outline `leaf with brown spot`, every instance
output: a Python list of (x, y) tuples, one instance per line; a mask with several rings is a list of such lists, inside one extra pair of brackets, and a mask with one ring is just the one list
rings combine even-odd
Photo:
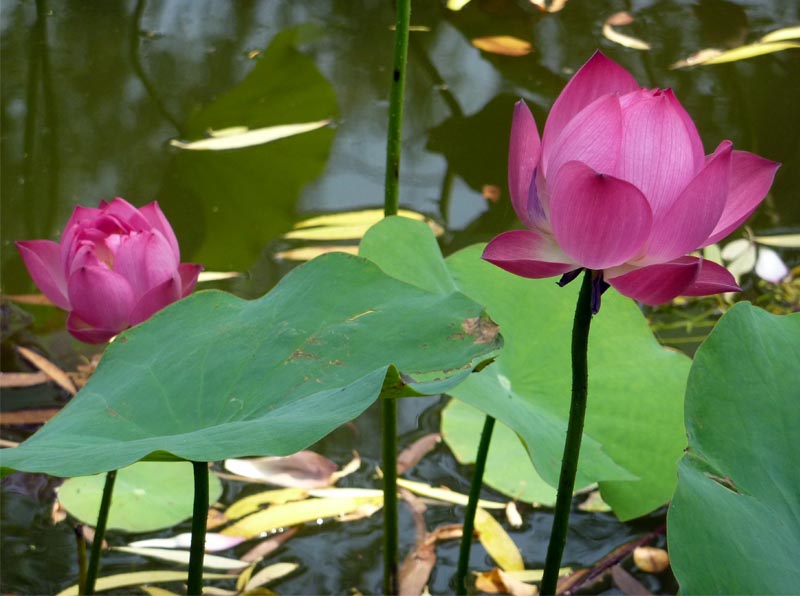
[(462, 322), (462, 329), (466, 334), (475, 338), (473, 343), (478, 344), (490, 344), (495, 341), (499, 332), (499, 326), (487, 317), (475, 317), (467, 319)]

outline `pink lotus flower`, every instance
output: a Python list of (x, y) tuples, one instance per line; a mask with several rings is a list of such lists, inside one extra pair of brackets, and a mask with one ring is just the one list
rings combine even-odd
[(696, 127), (671, 90), (642, 89), (627, 71), (598, 51), (572, 78), (553, 105), (541, 141), (534, 118), (523, 101), (516, 103), (511, 133), (509, 163), (509, 188), (513, 207), (528, 230), (509, 231), (494, 238), (483, 252), (484, 259), (514, 274), (535, 279), (564, 274), (563, 285), (585, 268), (595, 271), (595, 312), (599, 305), (599, 294), (610, 285), (623, 294), (650, 305), (667, 302), (680, 295), (695, 296), (740, 290), (733, 277), (722, 265), (686, 254), (724, 238), (742, 224), (764, 198), (780, 165), (751, 153), (733, 150), (731, 141), (723, 141), (711, 155), (706, 156)]
[(17, 247), (36, 285), (52, 303), (68, 311), (67, 329), (75, 338), (90, 343), (102, 343), (128, 327), (140, 323), (165, 306), (187, 295), (193, 290), (202, 266), (181, 262), (176, 235), (155, 201), (138, 210), (122, 198), (115, 198), (111, 203), (101, 202), (98, 208), (76, 207), (65, 228), (60, 244), (47, 240), (17, 241)]

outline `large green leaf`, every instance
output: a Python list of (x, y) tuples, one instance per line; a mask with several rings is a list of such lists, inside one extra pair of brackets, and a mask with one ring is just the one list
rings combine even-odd
[(777, 317), (747, 303), (738, 303), (719, 322), (697, 352), (689, 378), (685, 407), (689, 449), (680, 463), (678, 485), (667, 517), (670, 557), (683, 594), (794, 594), (800, 585), (800, 447), (800, 314)]
[(484, 319), (482, 308), (462, 294), (433, 294), (396, 280), (365, 259), (334, 252), (291, 271), (274, 290), (258, 300), (246, 301), (221, 292), (200, 292), (161, 311), (145, 323), (122, 334), (107, 350), (94, 376), (65, 409), (19, 447), (2, 451), (2, 466), (62, 476), (86, 475), (122, 467), (147, 456), (170, 455), (188, 460), (209, 461), (249, 455), (285, 455), (304, 448), (338, 426), (356, 417), (377, 398), (387, 380), (386, 392), (395, 395), (444, 390), (496, 350), (501, 342), (494, 325)]
[[(507, 441), (491, 445), (490, 459), (518, 461), (521, 477), (526, 479), (525, 498), (545, 503), (553, 502), (553, 491), (543, 483), (529, 480), (536, 473), (549, 485), (557, 484), (570, 398), (570, 338), (578, 283), (560, 289), (552, 279), (530, 280), (511, 275), (481, 260), (481, 246), (471, 246), (443, 260), (432, 234), (416, 222), (394, 218), (379, 223), (364, 238), (361, 251), (390, 274), (433, 291), (445, 292), (457, 288), (483, 305), (500, 326), (506, 345), (496, 362), (449, 392), (455, 397), (492, 416), (519, 434), (536, 469), (525, 469), (516, 452), (502, 450)], [(602, 311), (593, 320), (590, 338), (588, 408), (577, 485), (600, 482), (603, 497), (623, 520), (640, 516), (667, 502), (675, 487), (676, 469), (685, 441), (682, 419), (682, 400), (690, 362), (686, 356), (659, 346), (636, 304), (610, 290), (603, 297)], [(448, 406), (443, 413), (443, 433), (461, 461), (471, 462), (477, 447), (476, 425), (450, 424), (448, 419), (458, 406)], [(489, 468), (485, 482), (515, 497), (521, 492), (519, 479), (509, 478), (506, 467)], [(458, 409), (459, 421), (470, 414)], [(438, 279), (445, 273), (451, 278), (447, 283)]]
[[(117, 474), (108, 520), (108, 527), (132, 532), (148, 532), (171, 527), (191, 517), (193, 510), (193, 466), (186, 462), (139, 462), (120, 470)], [(94, 475), (68, 478), (58, 490), (58, 500), (70, 514), (91, 527), (96, 524), (105, 482), (105, 475)], [(222, 488), (219, 478), (209, 471), (209, 500), (212, 504), (221, 496)]]
[[(302, 188), (321, 173), (326, 163), (335, 132), (334, 128), (325, 128), (258, 146), (228, 151), (178, 151), (158, 198), (175, 228), (185, 255), (213, 270), (242, 270), (251, 266), (267, 243), (289, 229), (296, 218), (296, 202)], [(299, 27), (280, 32), (254, 63), (253, 69), (240, 83), (191, 115), (184, 127), (185, 140), (196, 140), (204, 137), (208, 131), (245, 126), (251, 129), (315, 121), (338, 116), (338, 109), (334, 89), (319, 71), (312, 58), (299, 51), (298, 46), (310, 27)]]

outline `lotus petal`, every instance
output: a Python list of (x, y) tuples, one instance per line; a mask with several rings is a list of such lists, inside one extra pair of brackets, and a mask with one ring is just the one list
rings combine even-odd
[(519, 218), (528, 226), (532, 225), (528, 215), (528, 206), (529, 190), (532, 185), (534, 172), (540, 156), (540, 140), (537, 127), (533, 116), (524, 101), (520, 100), (515, 105), (510, 141), (508, 170), (509, 190), (513, 206)]
[(701, 263), (701, 269), (695, 281), (685, 290), (681, 294), (687, 296), (704, 296), (727, 292), (735, 292), (741, 290), (734, 277), (727, 269), (716, 263), (705, 259), (700, 259)]
[(649, 305), (654, 305), (667, 302), (684, 293), (695, 281), (699, 275), (702, 264), (699, 258), (687, 256), (665, 263), (646, 266), (612, 279), (606, 279), (619, 293)]
[(559, 275), (576, 268), (576, 264), (569, 262), (569, 258), (561, 251), (552, 239), (532, 231), (524, 230), (514, 230), (499, 235), (489, 242), (482, 255), (483, 259), (514, 274), (530, 278), (544, 278)]
[(47, 240), (17, 241), (16, 246), (35, 284), (51, 302), (62, 309), (69, 310), (71, 305), (67, 297), (66, 282), (61, 264), (60, 247), (57, 243)]

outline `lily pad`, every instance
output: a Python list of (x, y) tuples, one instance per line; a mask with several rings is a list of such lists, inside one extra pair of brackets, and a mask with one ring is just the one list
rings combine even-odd
[(800, 549), (800, 459), (797, 454), (800, 437), (800, 314), (777, 316), (746, 303), (738, 303), (722, 318), (697, 352), (689, 378), (685, 404), (689, 448), (679, 465), (678, 485), (668, 515), (669, 552), (674, 571), (684, 594), (795, 594), (800, 578), (797, 554)]
[[(506, 346), (495, 362), (448, 393), (496, 419), (518, 433), (534, 466), (530, 468), (515, 449), (504, 451), (505, 441), (492, 442), (489, 458), (516, 463), (520, 479), (534, 474), (553, 487), (557, 482), (569, 408), (571, 368), (569, 355), (571, 330), (578, 283), (560, 289), (553, 279), (533, 280), (516, 277), (479, 259), (483, 246), (471, 246), (443, 260), (434, 237), (423, 224), (393, 217), (376, 225), (363, 239), (361, 252), (397, 278), (432, 291), (449, 292), (456, 288), (486, 306), (489, 315), (500, 325)], [(685, 355), (660, 347), (635, 303), (610, 290), (604, 295), (602, 310), (594, 319), (590, 336), (588, 409), (577, 486), (599, 481), (603, 498), (621, 519), (644, 515), (668, 501), (675, 487), (677, 462), (685, 444), (682, 403), (690, 362)], [(460, 461), (471, 462), (476, 451), (483, 415), (475, 412), (473, 424), (464, 424), (465, 411), (458, 409), (459, 423), (449, 424), (450, 408), (443, 412), (443, 433)], [(519, 497), (519, 479), (508, 477), (508, 466), (488, 467), (485, 478), (486, 483), (514, 497)], [(553, 492), (544, 485), (529, 481), (525, 499), (551, 504)]]
[[(193, 466), (185, 462), (139, 462), (118, 471), (108, 521), (108, 527), (131, 532), (148, 532), (170, 527), (192, 517), (193, 504)], [(59, 488), (58, 499), (67, 511), (82, 522), (91, 526), (96, 524), (105, 481), (105, 474), (70, 478)], [(209, 485), (210, 503), (221, 497), (222, 487), (218, 477), (209, 472)]]
[(87, 475), (120, 468), (143, 458), (165, 458), (207, 461), (254, 455), (288, 455), (308, 446), (340, 425), (356, 417), (383, 393), (399, 396), (445, 390), (498, 350), (501, 340), (496, 331), (488, 334), (482, 307), (461, 293), (434, 294), (396, 280), (363, 258), (333, 252), (294, 269), (273, 290), (258, 300), (247, 301), (219, 291), (199, 292), (159, 312), (148, 321), (120, 335), (107, 349), (92, 379), (62, 411), (22, 445), (2, 452), (3, 467), (61, 476)]

